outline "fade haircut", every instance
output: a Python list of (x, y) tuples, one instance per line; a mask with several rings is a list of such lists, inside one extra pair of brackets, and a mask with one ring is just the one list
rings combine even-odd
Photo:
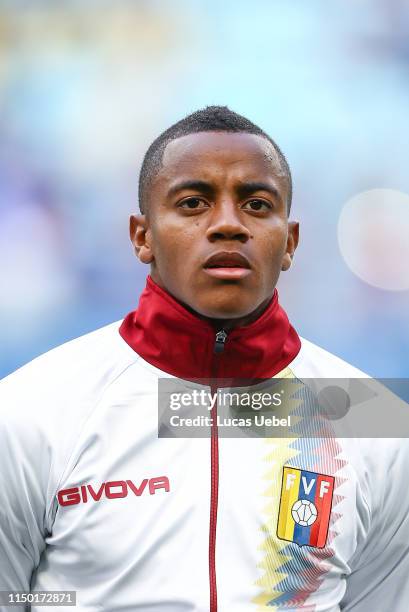
[(142, 214), (147, 212), (148, 206), (149, 192), (152, 182), (161, 168), (163, 156), (166, 146), (175, 139), (194, 133), (214, 131), (233, 133), (248, 133), (262, 136), (270, 142), (278, 155), (280, 163), (288, 182), (287, 210), (290, 211), (292, 198), (292, 178), (288, 163), (284, 155), (273, 139), (260, 128), (244, 117), (232, 111), (226, 106), (208, 106), (205, 108), (194, 112), (170, 127), (157, 137), (147, 150), (141, 167), (139, 179), (139, 207)]

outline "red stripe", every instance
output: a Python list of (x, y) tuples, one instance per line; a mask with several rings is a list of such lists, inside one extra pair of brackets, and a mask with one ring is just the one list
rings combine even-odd
[[(324, 547), (327, 539), (329, 525), (329, 521), (331, 509), (334, 484), (334, 477), (319, 474), (316, 485), (316, 493), (314, 501), (318, 513), (318, 517), (314, 524), (312, 525), (310, 533), (309, 545), (319, 547), (319, 548)], [(327, 492), (323, 494), (323, 497), (320, 497), (321, 483), (326, 481), (329, 485)]]
[[(219, 468), (218, 461), (218, 440), (217, 417), (217, 401), (211, 411), (212, 422), (211, 437), (211, 488), (210, 511), (209, 546), (209, 570), (210, 592), (210, 612), (217, 612), (217, 594), (216, 571), (216, 562), (215, 558), (216, 548), (216, 535), (217, 521), (218, 499)], [(212, 393), (217, 392), (212, 387)]]

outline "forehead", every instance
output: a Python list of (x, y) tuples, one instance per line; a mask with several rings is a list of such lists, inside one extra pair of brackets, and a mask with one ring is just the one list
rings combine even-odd
[(201, 132), (181, 137), (171, 141), (165, 149), (160, 170), (156, 178), (163, 184), (180, 176), (193, 175), (223, 175), (227, 173), (254, 179), (267, 177), (286, 180), (286, 175), (278, 155), (272, 144), (264, 137), (259, 135), (244, 133), (212, 132)]

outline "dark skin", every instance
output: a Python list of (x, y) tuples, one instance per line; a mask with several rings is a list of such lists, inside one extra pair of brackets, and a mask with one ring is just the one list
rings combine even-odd
[[(210, 322), (218, 329), (247, 325), (257, 319), (270, 302), (281, 271), (289, 270), (299, 237), (299, 223), (288, 220), (287, 209), (288, 182), (276, 152), (270, 142), (261, 136), (246, 133), (202, 132), (181, 137), (169, 143), (164, 152), (162, 166), (151, 185), (147, 214), (132, 215), (130, 219), (130, 236), (140, 262), (151, 265), (151, 278), (192, 312)], [(222, 251), (241, 253), (248, 261), (251, 270), (242, 278), (216, 278), (205, 272), (204, 263), (208, 257)]]

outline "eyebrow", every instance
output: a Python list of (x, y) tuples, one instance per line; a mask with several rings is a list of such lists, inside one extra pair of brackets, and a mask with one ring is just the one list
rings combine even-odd
[(171, 196), (180, 191), (185, 190), (189, 190), (198, 191), (202, 193), (212, 193), (214, 190), (213, 186), (209, 183), (205, 181), (199, 180), (188, 180), (182, 181), (176, 184), (169, 189), (168, 195)]
[(274, 198), (281, 198), (278, 189), (274, 186), (268, 183), (256, 181), (249, 182), (241, 183), (237, 190), (238, 194), (242, 197), (248, 196), (255, 192), (260, 191), (264, 191), (271, 194)]
[[(240, 197), (246, 197), (258, 191), (264, 191), (271, 194), (273, 197), (281, 199), (278, 189), (274, 186), (268, 183), (258, 181), (242, 182), (237, 188), (237, 192)], [(200, 191), (198, 192), (209, 194), (214, 192), (214, 187), (212, 184), (202, 180), (188, 180), (182, 181), (169, 188), (168, 195), (171, 196), (180, 191), (185, 190), (189, 190)]]

